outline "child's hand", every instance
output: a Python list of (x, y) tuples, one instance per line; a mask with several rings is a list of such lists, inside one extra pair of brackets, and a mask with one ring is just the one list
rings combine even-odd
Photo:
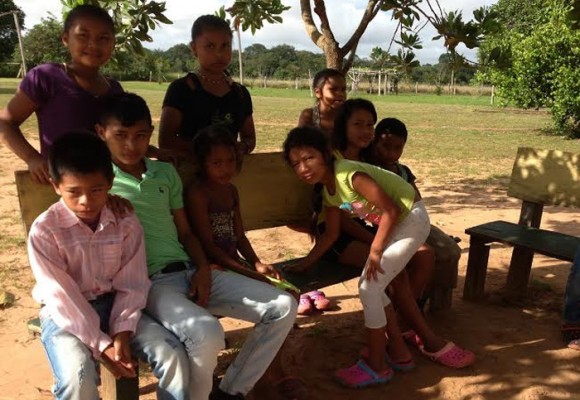
[(103, 363), (107, 369), (109, 369), (116, 379), (123, 378), (132, 378), (136, 376), (136, 372), (131, 360), (130, 347), (130, 340), (131, 332), (119, 332), (113, 339), (113, 343), (102, 352), (101, 355)]
[(30, 171), (32, 180), (37, 183), (44, 184), (50, 184), (49, 178), (48, 167), (47, 161), (39, 155), (35, 156), (35, 157), (28, 161), (27, 166), (28, 164), (28, 170)]
[(257, 271), (262, 274), (265, 275), (281, 280), (282, 278), (281, 274), (271, 265), (269, 264), (265, 264), (260, 262), (256, 262), (255, 267), (256, 271)]
[(107, 205), (111, 210), (115, 216), (119, 217), (123, 217), (133, 211), (134, 209), (130, 201), (122, 197), (112, 194), (108, 194)]
[(378, 273), (384, 274), (384, 270), (381, 268), (380, 261), (383, 253), (372, 251), (369, 254), (368, 262), (366, 268), (366, 280), (373, 280), (378, 281)]
[(130, 343), (132, 332), (128, 331), (124, 331), (116, 334), (113, 338), (113, 345), (115, 352), (115, 356), (114, 360), (122, 365), (127, 369), (135, 371), (134, 364), (133, 366), (131, 355)]
[(211, 270), (221, 268), (216, 265), (208, 265), (210, 266), (198, 267), (196, 272), (192, 277), (190, 283), (189, 297), (198, 305), (202, 307), (206, 306), (209, 299), (210, 294), (211, 290)]

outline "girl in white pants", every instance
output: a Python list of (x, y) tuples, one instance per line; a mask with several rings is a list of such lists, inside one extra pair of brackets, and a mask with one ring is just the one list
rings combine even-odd
[[(415, 197), (415, 191), (413, 187), (397, 175), (369, 164), (347, 160), (334, 160), (325, 135), (314, 127), (300, 127), (290, 131), (284, 143), (284, 156), (301, 180), (315, 186), (313, 223), (324, 204), (326, 228), (307, 257), (300, 263), (288, 268), (294, 271), (302, 271), (310, 267), (329, 250), (340, 234), (340, 214), (342, 209), (355, 214), (368, 223), (377, 225), (378, 229), (370, 247), (368, 258), (359, 283), (359, 294), (363, 307), (368, 349), (358, 362), (349, 368), (339, 370), (336, 375), (340, 383), (350, 387), (361, 387), (388, 382), (393, 376), (393, 369), (388, 365), (389, 361), (385, 349), (387, 332), (395, 350), (393, 356), (410, 356), (402, 338), (390, 299), (385, 293), (385, 289), (405, 267), (410, 259), (425, 241), (430, 229), (430, 221), (422, 201)], [(462, 357), (462, 362), (473, 363), (474, 354), (450, 344), (444, 353)]]

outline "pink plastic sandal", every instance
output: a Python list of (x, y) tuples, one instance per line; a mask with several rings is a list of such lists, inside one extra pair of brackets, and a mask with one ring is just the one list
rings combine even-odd
[(475, 354), (468, 350), (462, 348), (456, 345), (452, 342), (447, 342), (447, 344), (439, 351), (432, 353), (425, 350), (423, 345), (420, 347), (420, 351), (431, 360), (440, 364), (448, 367), (457, 369), (467, 367), (475, 362)]
[(393, 377), (394, 373), (392, 369), (390, 368), (380, 373), (375, 372), (362, 358), (356, 364), (348, 368), (340, 369), (336, 374), (337, 381), (344, 386), (352, 388), (361, 388), (373, 385), (384, 384), (390, 381)]
[(297, 314), (302, 315), (309, 315), (313, 312), (313, 308), (312, 301), (308, 295), (306, 294), (301, 294), (299, 300), (299, 302), (297, 310)]
[(412, 357), (404, 361), (396, 360), (391, 359), (387, 352), (385, 355), (385, 361), (394, 371), (399, 372), (409, 372), (415, 369), (416, 365)]
[[(394, 360), (389, 356), (388, 352), (385, 352), (385, 360), (386, 364), (390, 367), (396, 372), (408, 372), (413, 370), (417, 367), (412, 357), (406, 360), (401, 361), (399, 360)], [(364, 347), (361, 351), (360, 354), (363, 359), (368, 359), (369, 353), (368, 347)]]
[(313, 303), (315, 308), (320, 311), (324, 311), (330, 308), (331, 302), (325, 295), (324, 292), (317, 290), (313, 291), (312, 291), (305, 294), (307, 296), (311, 299)]
[(577, 340), (573, 340), (568, 344), (568, 348), (575, 350), (580, 351), (580, 339), (575, 339)]

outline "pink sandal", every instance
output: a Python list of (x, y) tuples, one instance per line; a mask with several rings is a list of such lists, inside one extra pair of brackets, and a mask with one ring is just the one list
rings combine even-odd
[[(413, 370), (417, 367), (412, 357), (408, 359), (402, 361), (398, 360), (394, 360), (389, 356), (388, 351), (385, 351), (385, 360), (386, 364), (396, 372), (408, 372)], [(364, 347), (361, 351), (360, 354), (363, 359), (369, 359), (369, 352), (368, 347)]]
[(384, 384), (390, 381), (393, 377), (394, 373), (392, 369), (390, 368), (380, 373), (375, 372), (362, 358), (356, 364), (348, 368), (341, 369), (336, 373), (336, 377), (339, 383), (347, 387), (354, 388), (361, 388), (373, 385)]
[(307, 296), (311, 299), (313, 303), (315, 308), (320, 311), (324, 311), (329, 309), (331, 304), (331, 301), (325, 296), (324, 292), (317, 290), (309, 292), (304, 295)]
[(575, 350), (580, 351), (580, 339), (575, 339), (577, 340), (573, 340), (568, 344), (568, 348)]
[(425, 350), (423, 345), (419, 348), (422, 353), (433, 361), (448, 367), (457, 369), (467, 367), (475, 362), (475, 354), (468, 350), (462, 348), (456, 345), (452, 342), (447, 342), (447, 344), (439, 351), (431, 353)]
[(310, 315), (313, 311), (313, 306), (311, 298), (306, 294), (301, 294), (299, 300), (299, 302), (297, 310), (297, 314), (300, 315)]

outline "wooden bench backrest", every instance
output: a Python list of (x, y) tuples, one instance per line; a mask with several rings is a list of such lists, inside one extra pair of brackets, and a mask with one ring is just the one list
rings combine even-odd
[(560, 205), (572, 207), (580, 207), (580, 154), (554, 150), (546, 150), (523, 147), (519, 147), (514, 164), (508, 190), (508, 195), (525, 201), (547, 205)]
[[(284, 162), (280, 152), (274, 153), (261, 153), (251, 154), (245, 157), (242, 171), (234, 180), (240, 194), (240, 204), (244, 221), (244, 229), (250, 230), (281, 226), (307, 219), (309, 215), (311, 187), (299, 181), (291, 169)], [(21, 213), (21, 217), (27, 236), (31, 225), (37, 216), (59, 199), (51, 186), (37, 184), (32, 181), (28, 171), (15, 171), (15, 178)], [(185, 180), (189, 180), (192, 174), (190, 165), (180, 169), (180, 174)]]

